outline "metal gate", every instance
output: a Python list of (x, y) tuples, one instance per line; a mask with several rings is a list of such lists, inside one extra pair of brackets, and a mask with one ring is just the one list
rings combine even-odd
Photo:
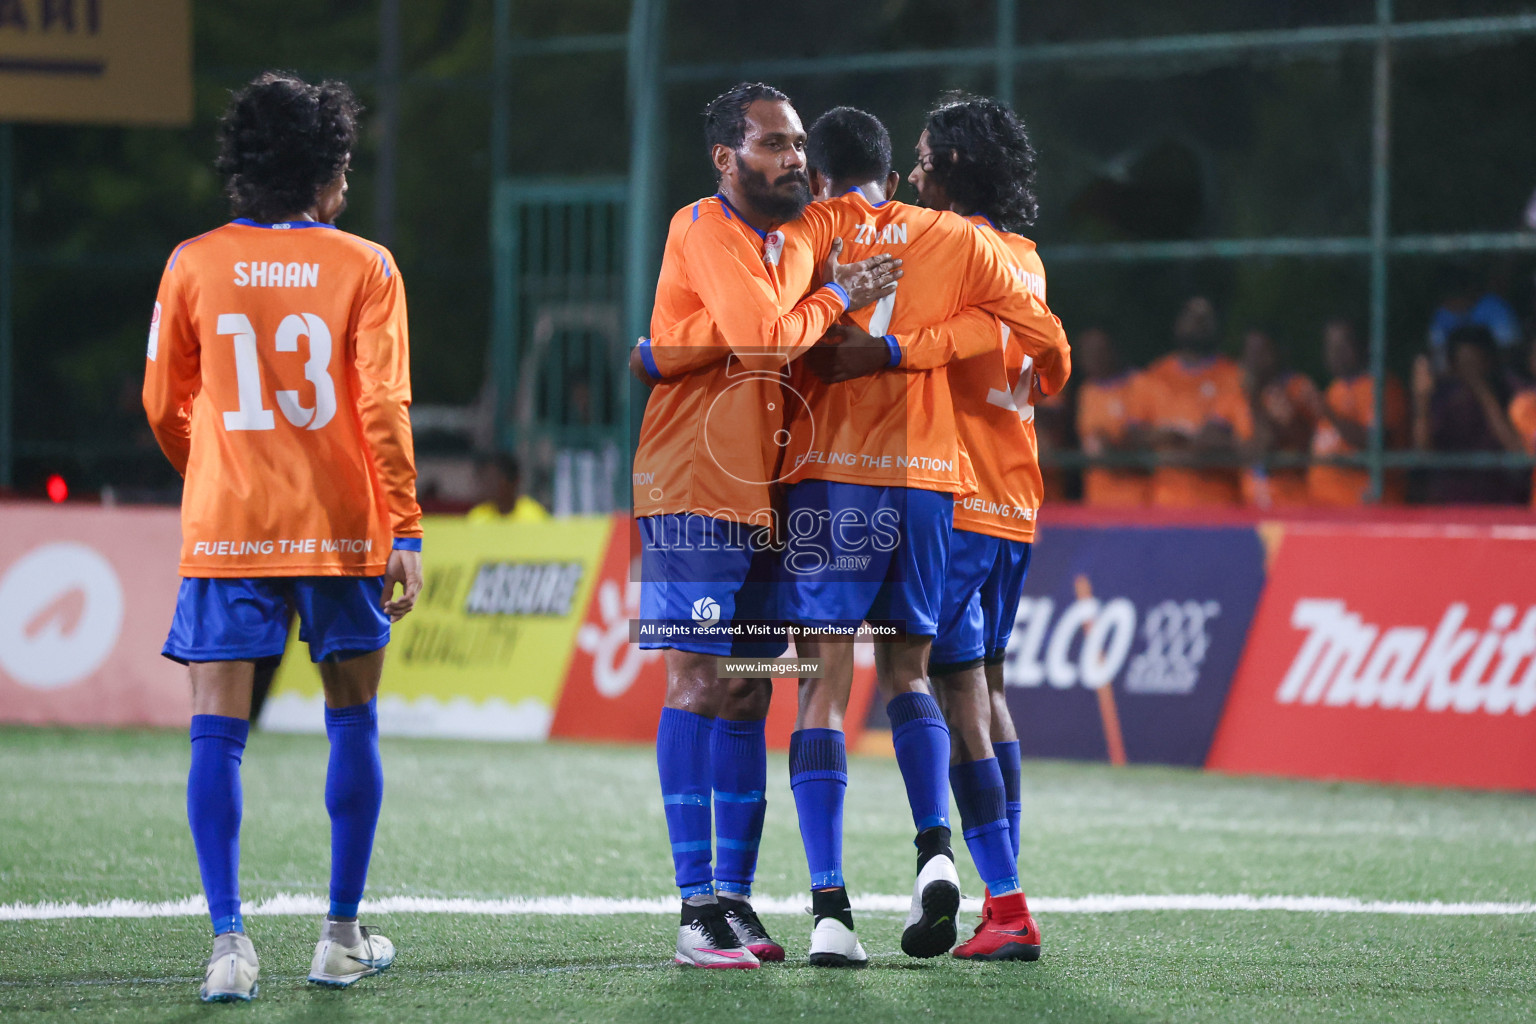
[(501, 180), (495, 191), (492, 234), (495, 275), (492, 342), (489, 353), (497, 448), (518, 453), (528, 490), (551, 497), (556, 515), (607, 513), (628, 505), (625, 433), (627, 342), (623, 325), (625, 239), (628, 187), (625, 179), (550, 180)]

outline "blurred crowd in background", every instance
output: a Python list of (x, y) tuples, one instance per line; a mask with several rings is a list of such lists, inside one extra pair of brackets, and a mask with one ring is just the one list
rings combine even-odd
[[(1234, 346), (1226, 345), (1220, 313), (1207, 297), (1196, 295), (1186, 300), (1171, 326), (1167, 354), (1141, 369), (1125, 364), (1115, 337), (1097, 326), (1073, 334), (1075, 373), (1066, 391), (1039, 404), (1035, 422), (1047, 471), (1047, 500), (1080, 499), (1091, 506), (1247, 506), (1266, 508), (1360, 505), (1368, 500), (1371, 473), (1349, 457), (1368, 451), (1377, 404), (1362, 327), (1346, 315), (1323, 318), (1313, 338), (1282, 345), (1263, 326), (1239, 325)], [(1512, 304), (1465, 267), (1453, 265), (1443, 271), (1439, 300), (1406, 384), (1389, 372), (1384, 391), (1384, 440), (1387, 451), (1536, 454), (1536, 345)], [(1520, 504), (1533, 501), (1531, 471), (1500, 468), (1388, 470), (1382, 495), (1386, 503)], [(1308, 348), (1319, 354), (1327, 378), (1319, 380), (1294, 368), (1295, 362), (1316, 362)], [(1098, 464), (1075, 470), (1063, 468), (1060, 454), (1077, 451)], [(1222, 353), (1229, 346), (1241, 351), (1236, 360)]]

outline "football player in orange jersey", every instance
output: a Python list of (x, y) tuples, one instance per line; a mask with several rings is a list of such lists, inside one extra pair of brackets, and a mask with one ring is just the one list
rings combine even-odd
[(254, 662), (283, 651), (292, 604), (323, 680), (330, 755), (324, 795), (331, 822), (330, 906), (310, 968), (309, 981), (340, 988), (391, 966), (394, 945), (357, 923), (382, 795), (376, 701), (390, 624), (410, 611), (421, 586), (421, 525), (415, 490), (405, 296), (399, 272), (389, 252), (333, 226), (345, 205), (346, 175), (360, 108), (344, 83), (309, 84), (289, 74), (265, 73), (235, 95), (221, 122), (218, 162), (237, 219), (176, 247), (165, 268), (150, 328), (143, 399), (150, 424), (168, 458), (185, 477), (180, 591), (164, 655), (189, 666), (192, 704), (188, 815), (215, 936), (200, 995), (204, 1001), (247, 1001), (257, 995), (258, 961), (242, 922), (238, 885), (240, 765), (248, 733)]
[[(829, 635), (798, 637), (801, 655), (823, 659), (823, 676), (802, 680), (796, 730), (791, 739), (791, 780), (813, 882), (812, 963), (845, 965), (865, 959), (853, 933), (841, 868), (842, 791), (846, 781), (842, 725), (852, 676), (851, 630), (864, 620), (892, 629), (876, 646), (876, 669), (894, 724), (893, 737), (917, 833), (918, 871), (901, 947), (915, 957), (939, 956), (953, 946), (959, 891), (950, 844), (948, 784), (949, 732), (927, 682), (928, 649), (936, 628), (956, 494), (971, 490), (971, 476), (958, 439), (946, 366), (958, 357), (1002, 348), (1002, 332), (954, 332), (937, 328), (974, 307), (994, 313), (1017, 335), (1020, 354), (1036, 357), (1049, 390), (1059, 390), (1071, 367), (1061, 323), (1033, 296), (1002, 245), (959, 216), (889, 201), (900, 179), (891, 169), (889, 136), (876, 118), (845, 106), (821, 116), (808, 134), (812, 187), (820, 200), (788, 226), (779, 264), (801, 287), (810, 283), (819, 232), (851, 238), (850, 256), (889, 246), (925, 272), (839, 330), (835, 346), (815, 349), (795, 366), (782, 475), (788, 482), (784, 569), (786, 617), (806, 628), (831, 630)], [(702, 352), (708, 340), (691, 334), (699, 319), (690, 317), (650, 342), (653, 356), (684, 372), (675, 351), (685, 341)], [(1020, 395), (1005, 394), (1014, 419)]]
[[(1030, 402), (997, 402), (997, 395), (1028, 395), (1034, 374), (1032, 360), (1005, 340), (1005, 345), (949, 365), (958, 431), (977, 477), (977, 494), (957, 504), (939, 622), (929, 668), (954, 740), (950, 777), (967, 845), (987, 890), (982, 919), (973, 937), (952, 951), (957, 959), (1038, 960), (1041, 940), (1019, 880), (1021, 766), (1017, 733), (1006, 702), (1002, 666), (1030, 561), (1043, 486)], [(972, 220), (1008, 247), (1018, 273), (1044, 302), (1045, 271), (1033, 244), (1018, 233), (1034, 222), (1039, 208), (1033, 191), (1036, 157), (1021, 119), (1005, 105), (993, 99), (951, 93), (931, 112), (917, 145), (917, 162), (908, 178), (924, 206), (951, 210)], [(989, 315), (974, 319), (957, 318), (954, 328), (998, 337), (1000, 324)]]
[[(750, 896), (765, 809), (766, 757), (764, 722), (771, 696), (770, 679), (718, 679), (717, 656), (772, 657), (786, 649), (773, 576), (778, 554), (762, 540), (774, 517), (770, 486), (777, 480), (784, 415), (780, 352), (808, 348), (846, 310), (870, 303), (893, 288), (895, 264), (878, 257), (859, 265), (839, 266), (830, 236), (822, 247), (824, 284), (801, 302), (804, 280), (789, 295), (783, 285), (781, 224), (798, 218), (809, 201), (804, 128), (784, 93), (760, 83), (742, 83), (713, 100), (705, 110), (705, 133), (719, 193), (683, 208), (672, 218), (651, 320), (656, 335), (694, 314), (720, 326), (730, 347), (706, 355), (703, 368), (659, 381), (648, 398), (634, 464), (634, 504), (641, 535), (641, 647), (665, 648), (668, 682), (657, 738), (657, 762), (681, 908), (675, 958), (678, 963), (707, 968), (750, 968), (784, 956), (751, 907)], [(643, 343), (634, 354), (653, 378), (663, 378), (654, 356)], [(762, 362), (717, 358), (732, 350), (757, 353)]]

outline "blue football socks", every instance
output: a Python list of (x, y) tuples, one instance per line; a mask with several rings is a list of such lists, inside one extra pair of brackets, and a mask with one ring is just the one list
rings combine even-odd
[(1017, 864), (1021, 847), (1021, 757), (1019, 740), (992, 743), (1002, 776), (1006, 799), (1006, 808), (1009, 822), (1014, 859)]
[(950, 770), (950, 779), (959, 809), (964, 837), (979, 875), (993, 896), (1011, 894), (1019, 889), (1016, 860), (1012, 853), (1003, 779), (996, 757), (954, 765)]
[(937, 702), (927, 693), (911, 692), (899, 695), (888, 703), (887, 713), (892, 725), (892, 735), (896, 758), (904, 780), (915, 827), (919, 833), (934, 827), (949, 827), (949, 795), (946, 783), (951, 752), (949, 732)]
[(712, 892), (711, 847), (711, 737), (715, 720), (679, 709), (663, 708), (658, 730), (656, 751), (664, 808), (674, 863), (676, 883), (685, 899)]
[(214, 933), (243, 932), (238, 883), (239, 837), (243, 805), (240, 772), (243, 751), (249, 735), (249, 723), (244, 719), (215, 715), (193, 715), (190, 724), (191, 760), (187, 789), (187, 812)]
[(735, 721), (716, 718), (711, 738), (711, 755), (716, 847), (715, 890), (750, 897), (766, 809), (765, 793), (767, 765), (765, 721)]
[(325, 726), (331, 744), (324, 800), (331, 819), (331, 848), (330, 917), (355, 918), (364, 888), (382, 801), (384, 781), (379, 751), (376, 699), (364, 704), (341, 708), (325, 707)]
[(792, 789), (813, 890), (843, 887), (842, 854), (843, 806), (847, 783), (845, 736), (840, 729), (802, 729), (791, 734), (789, 760)]

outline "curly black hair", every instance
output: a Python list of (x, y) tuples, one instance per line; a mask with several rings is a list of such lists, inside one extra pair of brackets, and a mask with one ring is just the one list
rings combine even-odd
[(833, 108), (820, 116), (809, 130), (807, 140), (807, 164), (833, 182), (845, 181), (863, 183), (885, 180), (890, 172), (892, 158), (890, 137), (884, 125), (874, 116), (856, 108), (842, 106)]
[(987, 215), (1001, 229), (1017, 233), (1035, 222), (1038, 216), (1038, 203), (1034, 190), (1037, 157), (1021, 119), (1006, 105), (994, 99), (954, 91), (941, 96), (939, 104), (929, 113), (926, 125), (934, 175), (956, 205)]
[(715, 145), (724, 145), (734, 151), (744, 144), (746, 133), (746, 112), (752, 103), (762, 100), (789, 102), (789, 97), (781, 91), (764, 83), (741, 82), (711, 100), (704, 110), (706, 153), (712, 153)]
[(290, 72), (267, 71), (234, 94), (220, 122), (216, 170), (226, 178), (225, 190), (236, 216), (272, 224), (311, 208), (322, 191), (346, 171), (357, 136), (361, 106), (346, 83), (328, 80), (313, 86)]

